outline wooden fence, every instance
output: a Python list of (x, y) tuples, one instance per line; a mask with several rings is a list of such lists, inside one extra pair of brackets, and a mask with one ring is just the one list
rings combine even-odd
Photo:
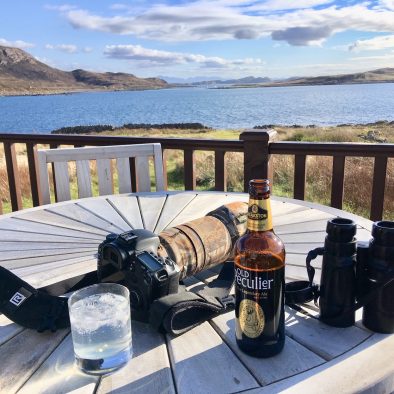
[[(280, 142), (276, 141), (277, 133), (273, 130), (246, 130), (240, 134), (240, 140), (193, 139), (141, 137), (70, 135), (18, 134), (0, 134), (0, 143), (3, 143), (7, 171), (9, 192), (13, 211), (22, 209), (22, 199), (15, 144), (25, 144), (26, 148), (33, 206), (41, 205), (41, 198), (37, 181), (37, 173), (36, 154), (37, 146), (42, 144), (47, 145), (51, 148), (56, 148), (62, 145), (70, 145), (75, 147), (112, 145), (157, 142), (161, 143), (165, 164), (166, 151), (172, 149), (184, 151), (184, 184), (185, 190), (194, 190), (196, 186), (195, 151), (213, 151), (215, 155), (215, 190), (226, 191), (226, 172), (225, 157), (227, 152), (244, 152), (244, 190), (247, 190), (248, 179), (267, 177), (272, 179), (272, 155), (294, 155), (295, 159), (294, 180), (294, 198), (303, 200), (305, 196), (306, 176), (306, 159), (308, 155), (319, 156), (328, 156), (333, 157), (331, 199), (331, 206), (341, 209), (343, 205), (345, 165), (345, 157), (374, 157), (374, 165), (370, 220), (381, 220), (383, 213), (388, 158), (394, 158), (394, 144), (336, 143)], [(0, 200), (0, 214), (2, 212)], [(167, 172), (165, 167), (165, 178)]]

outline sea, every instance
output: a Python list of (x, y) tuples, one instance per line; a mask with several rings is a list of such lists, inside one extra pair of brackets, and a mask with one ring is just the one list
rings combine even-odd
[(118, 126), (125, 124), (144, 124), (183, 123), (197, 122), (216, 129), (240, 129), (269, 124), (280, 125), (313, 125), (332, 126), (340, 124), (349, 124), (370, 123), (382, 120), (394, 121), (394, 83), (374, 84), (307, 86), (223, 89), (201, 88), (177, 88), (158, 90), (112, 92), (98, 92), (37, 96), (24, 96), (0, 97), (0, 133), (48, 133), (58, 128), (70, 126), (104, 124)]

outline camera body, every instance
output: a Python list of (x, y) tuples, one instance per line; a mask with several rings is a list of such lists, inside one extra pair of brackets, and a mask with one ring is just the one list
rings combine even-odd
[(180, 270), (178, 266), (174, 261), (167, 257), (161, 257), (157, 255), (160, 242), (159, 237), (155, 234), (147, 230), (141, 229), (138, 229), (120, 234), (109, 234), (103, 242), (98, 246), (98, 264), (97, 269), (99, 282), (114, 282), (123, 284), (129, 289), (131, 305), (134, 310), (138, 312), (136, 317), (143, 321), (146, 316), (151, 304), (154, 300), (170, 294), (177, 293), (179, 284), (180, 274)]

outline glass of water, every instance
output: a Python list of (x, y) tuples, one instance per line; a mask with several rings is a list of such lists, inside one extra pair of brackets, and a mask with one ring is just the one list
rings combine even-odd
[(129, 290), (122, 285), (109, 283), (101, 283), (84, 288), (72, 294), (68, 301), (74, 352), (77, 366), (83, 371), (90, 374), (102, 374), (111, 372), (125, 365), (131, 357), (131, 330)]

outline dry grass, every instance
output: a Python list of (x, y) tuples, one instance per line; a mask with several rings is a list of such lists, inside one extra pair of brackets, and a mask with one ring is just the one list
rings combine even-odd
[[(376, 139), (394, 143), (394, 125), (383, 124), (371, 126), (348, 126), (324, 128), (299, 128), (275, 127), (281, 140), (360, 142), (372, 142)], [(371, 199), (373, 168), (373, 159), (363, 158), (347, 158), (345, 168), (344, 203), (344, 209), (368, 218), (371, 204)], [(332, 157), (307, 156), (306, 187), (306, 200), (329, 205), (331, 196), (332, 166)], [(293, 193), (294, 173), (294, 157), (287, 155), (273, 155), (274, 176), (273, 191), (275, 195), (292, 197)], [(161, 136), (189, 138), (214, 138), (239, 139), (239, 131), (213, 130), (204, 131), (166, 130), (147, 131), (140, 130), (122, 130), (122, 134), (132, 135)], [(196, 173), (197, 189), (202, 190), (214, 190), (214, 152), (196, 152)], [(226, 154), (227, 186), (228, 191), (243, 191), (243, 154), (230, 152)], [(168, 185), (170, 190), (179, 190), (183, 189), (184, 170), (183, 165), (183, 151), (172, 150), (167, 152)], [(16, 146), (24, 208), (32, 206), (31, 200), (30, 185), (25, 146), (21, 143)], [(394, 220), (394, 159), (390, 159), (388, 163), (385, 195), (384, 218)], [(0, 197), (3, 204), (3, 212), (11, 211), (6, 169), (3, 150), (0, 144)], [(70, 166), (70, 178), (72, 197), (76, 198), (78, 193), (76, 183), (75, 166)], [(97, 195), (97, 179), (93, 165), (91, 169), (93, 184), (93, 194)], [(115, 181), (115, 192), (117, 191), (116, 172), (114, 169)]]

